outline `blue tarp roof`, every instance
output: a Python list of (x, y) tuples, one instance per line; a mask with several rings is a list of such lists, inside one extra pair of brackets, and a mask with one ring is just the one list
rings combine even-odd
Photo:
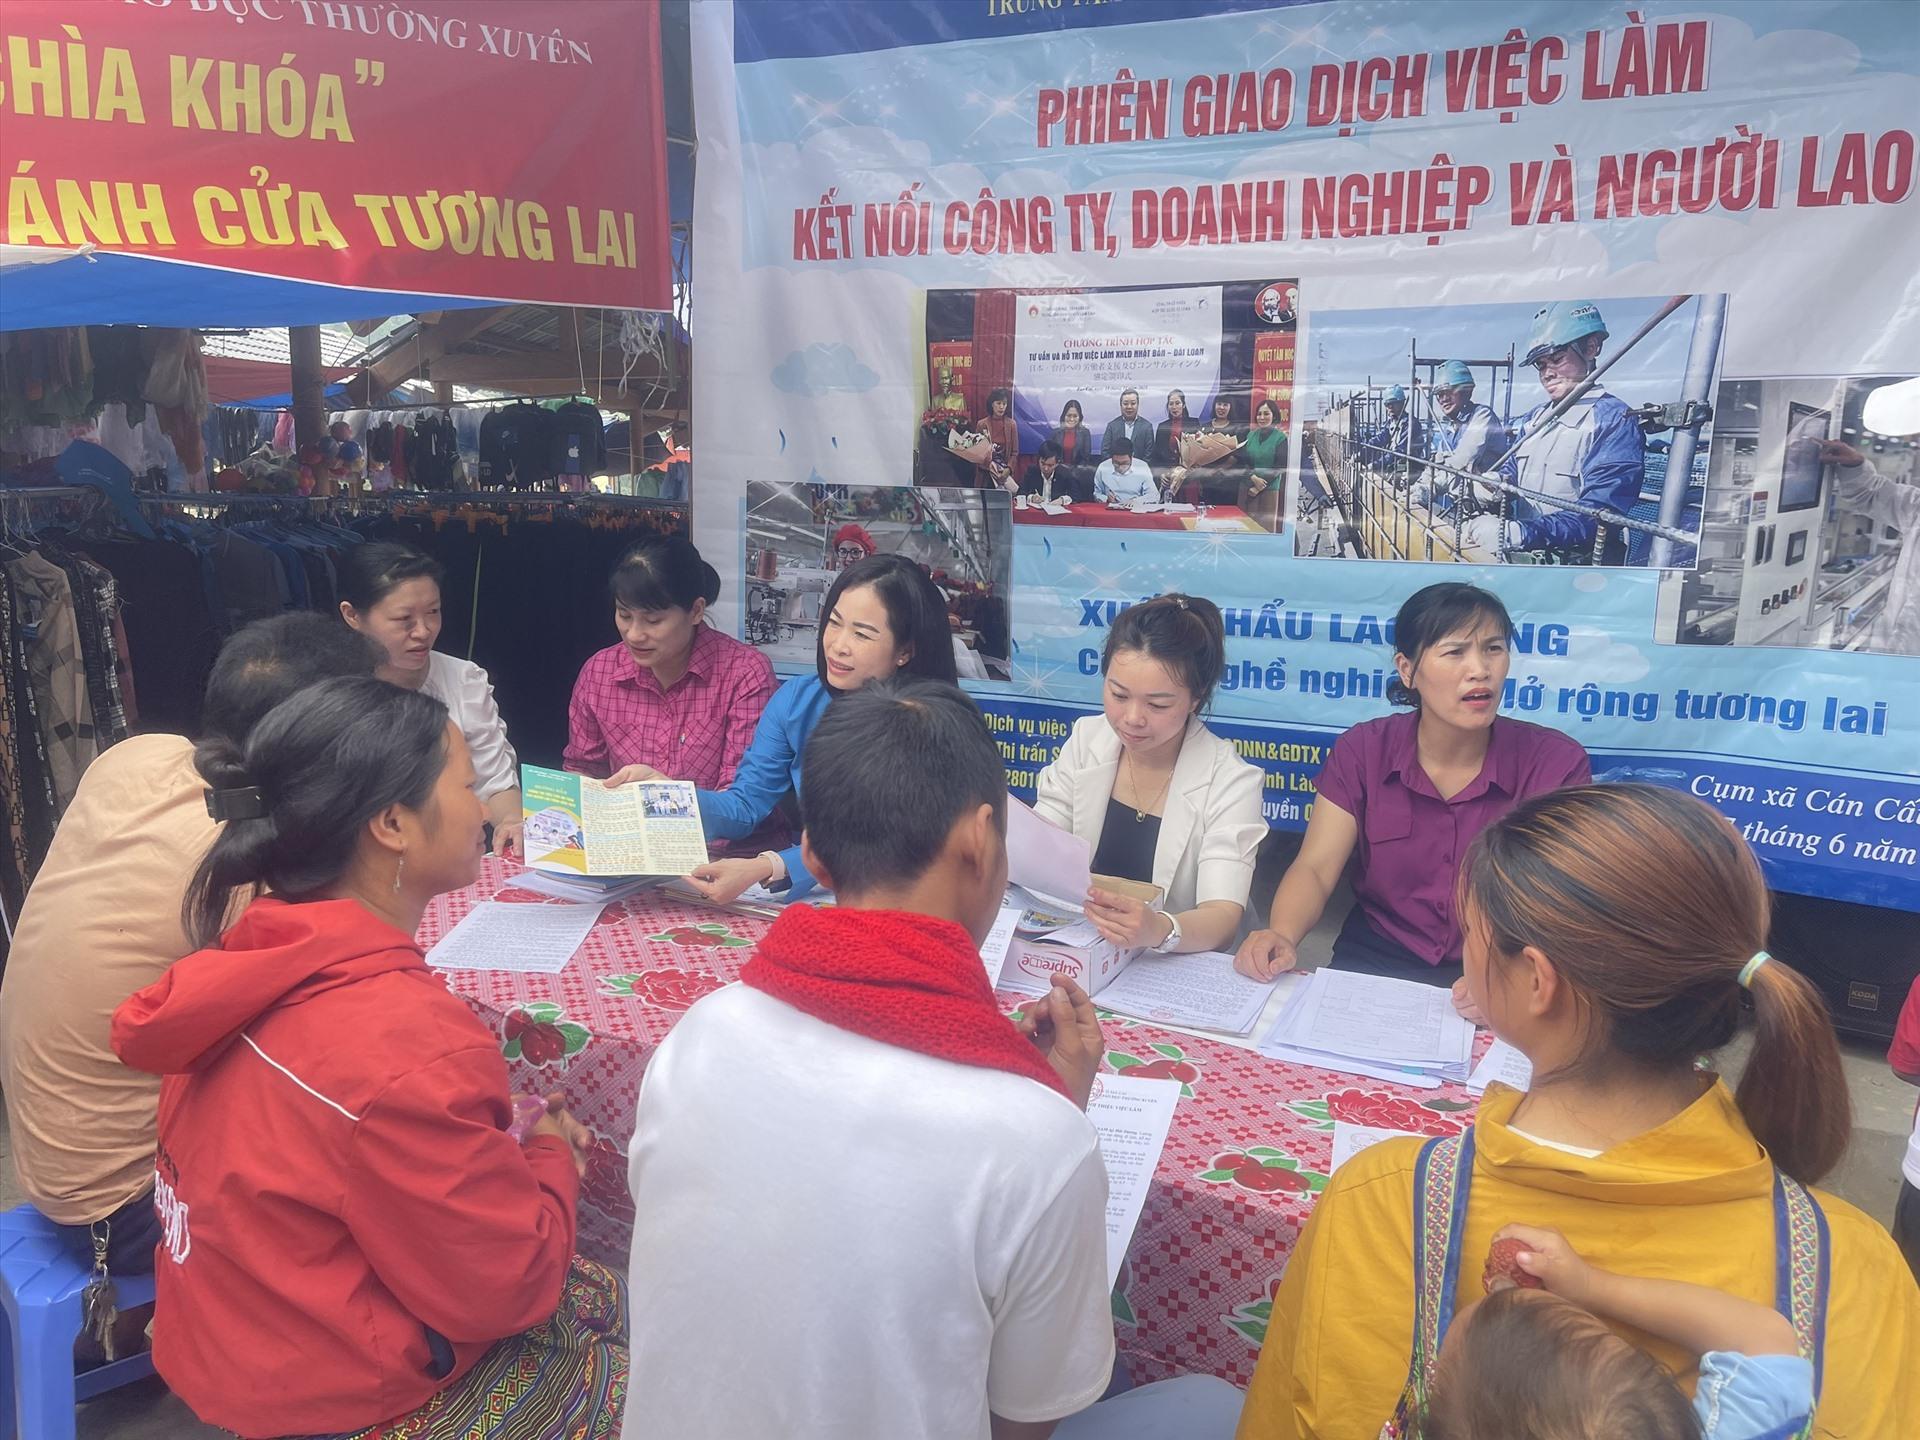
[(235, 272), (148, 257), (109, 252), (0, 269), (0, 331), (91, 324), (128, 324), (197, 329), (298, 326), (444, 309), (471, 308), (512, 302), (436, 295), (373, 291)]

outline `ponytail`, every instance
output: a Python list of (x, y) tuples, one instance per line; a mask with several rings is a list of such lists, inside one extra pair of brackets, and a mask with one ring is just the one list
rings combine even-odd
[(1851, 1132), (1850, 1106), (1831, 1020), (1809, 982), (1775, 960), (1747, 969), (1765, 943), (1770, 909), (1767, 887), (1751, 851), (1725, 817), (1697, 799), (1662, 787), (1635, 784), (1580, 787), (1549, 792), (1524, 801), (1476, 838), (1461, 874), (1464, 899), (1500, 960), (1534, 947), (1550, 960), (1591, 1022), (1586, 1050), (1571, 1068), (1684, 1069), (1730, 1042), (1738, 1028), (1744, 971), (1758, 1022), (1755, 1041), (1735, 1097), (1749, 1129), (1785, 1173), (1809, 1184), (1835, 1166)]
[(1836, 1036), (1825, 1004), (1811, 983), (1798, 972), (1770, 958), (1756, 968), (1748, 983), (1755, 1019), (1755, 1041), (1735, 1096), (1746, 1123), (1780, 1167), (1795, 1178), (1810, 1184), (1834, 1170), (1851, 1138), (1850, 1100)]
[(426, 804), (446, 763), (447, 713), (439, 700), (370, 678), (333, 679), (308, 688), (277, 706), (254, 728), (243, 749), (228, 737), (210, 737), (195, 748), (194, 767), (208, 786), (208, 809), (224, 826), (190, 881), (182, 907), (183, 926), (197, 949), (216, 943), (239, 891), (265, 889), (290, 902), (318, 898), (345, 879), (367, 822), (394, 804), (417, 810)]
[[(235, 892), (257, 885), (277, 845), (277, 826), (271, 813), (236, 814), (224, 820), (223, 827), (189, 883), (181, 915), (187, 936), (196, 949), (211, 945), (223, 930)], [(226, 737), (210, 736), (196, 747), (193, 760), (195, 770), (207, 784), (209, 812), (218, 814), (229, 805), (229, 798), (254, 790), (240, 746)]]

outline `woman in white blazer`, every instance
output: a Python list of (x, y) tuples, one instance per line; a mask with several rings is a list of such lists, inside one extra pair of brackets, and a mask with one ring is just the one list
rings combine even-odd
[(1262, 773), (1206, 727), (1200, 715), (1224, 667), (1224, 632), (1220, 611), (1210, 600), (1171, 593), (1122, 611), (1110, 629), (1102, 659), (1103, 714), (1079, 720), (1058, 756), (1038, 777), (1035, 809), (1042, 817), (1084, 838), (1094, 850), (1093, 873), (1149, 882), (1161, 889), (1161, 908), (1095, 887), (1088, 895), (1086, 916), (1113, 944), (1172, 952), (1216, 950), (1232, 942), (1249, 897), (1257, 848), (1267, 832), (1262, 810)]

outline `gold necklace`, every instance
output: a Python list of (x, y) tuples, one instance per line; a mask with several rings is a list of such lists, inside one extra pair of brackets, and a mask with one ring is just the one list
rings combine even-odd
[[(1134, 806), (1136, 823), (1143, 823), (1149, 816), (1149, 810), (1162, 807), (1170, 788), (1172, 771), (1170, 769), (1159, 795), (1146, 810)], [(1132, 758), (1133, 751), (1128, 750), (1125, 754), (1129, 777), (1134, 786), (1136, 799), (1143, 792), (1137, 779), (1137, 769)]]

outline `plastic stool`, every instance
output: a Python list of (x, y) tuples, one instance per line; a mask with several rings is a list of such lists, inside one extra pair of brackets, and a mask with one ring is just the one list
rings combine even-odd
[[(29, 1204), (0, 1215), (0, 1303), (7, 1334), (0, 1337), (0, 1392), (11, 1395), (0, 1415), (0, 1440), (74, 1440), (76, 1404), (155, 1373), (151, 1354), (144, 1352), (74, 1376), (72, 1349), (82, 1327), (82, 1295), (92, 1271), (65, 1248), (54, 1225)], [(156, 1282), (151, 1274), (113, 1277), (121, 1310), (153, 1303)]]

